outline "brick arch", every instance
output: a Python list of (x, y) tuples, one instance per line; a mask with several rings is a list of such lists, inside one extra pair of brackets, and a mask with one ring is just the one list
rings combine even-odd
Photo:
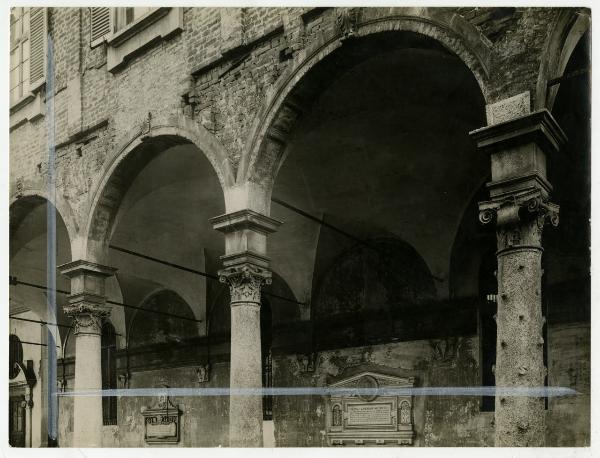
[[(283, 152), (296, 121), (304, 110), (306, 101), (297, 95), (307, 86), (308, 74), (320, 63), (325, 61), (327, 57), (342, 49), (347, 39), (347, 32), (337, 29), (328, 35), (324, 34), (317, 41), (298, 53), (293, 63), (280, 77), (255, 118), (237, 174), (237, 184), (252, 182), (253, 188), (257, 185), (268, 199), (277, 172), (283, 160)], [(387, 16), (356, 22), (352, 35), (353, 41), (388, 32), (409, 32), (434, 42), (461, 59), (475, 78), (485, 101), (489, 98), (488, 79), (492, 56), (489, 40), (472, 25), (457, 14), (442, 9), (422, 8), (393, 8)]]
[(540, 64), (536, 89), (535, 110), (546, 108), (551, 111), (560, 85), (555, 85), (549, 91), (547, 85), (549, 80), (562, 76), (576, 46), (584, 35), (590, 28), (590, 22), (589, 11), (582, 9), (563, 8), (557, 16), (547, 42)]
[(79, 228), (74, 214), (68, 203), (59, 198), (51, 199), (46, 191), (40, 190), (28, 190), (24, 191), (17, 191), (11, 194), (9, 208), (9, 233), (11, 241), (14, 234), (20, 224), (30, 211), (38, 206), (48, 202), (54, 207), (58, 216), (65, 226), (69, 240), (69, 249), (72, 254), (74, 251), (74, 246)]
[(108, 245), (120, 204), (132, 180), (143, 167), (157, 154), (171, 147), (179, 145), (194, 145), (209, 160), (222, 188), (223, 192), (234, 184), (234, 177), (226, 151), (216, 138), (205, 129), (186, 117), (180, 116), (176, 119), (163, 120), (149, 116), (138, 130), (121, 141), (113, 158), (105, 165), (102, 177), (93, 195), (85, 232), (81, 235), (76, 257), (106, 264), (108, 257)]

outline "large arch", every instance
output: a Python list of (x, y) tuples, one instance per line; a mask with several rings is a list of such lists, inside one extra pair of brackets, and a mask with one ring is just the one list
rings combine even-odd
[(548, 89), (548, 80), (563, 76), (572, 54), (580, 40), (591, 27), (589, 10), (585, 9), (563, 8), (557, 18), (547, 42), (540, 64), (536, 89), (535, 110), (546, 108), (551, 111), (553, 107), (560, 85), (555, 85)]
[[(327, 74), (326, 66), (328, 62), (338, 67), (344, 50), (348, 48), (347, 43), (386, 33), (397, 33), (400, 42), (408, 34), (428, 39), (461, 59), (470, 70), (477, 82), (485, 100), (488, 95), (488, 74), (492, 58), (489, 40), (459, 15), (443, 9), (419, 8), (391, 8), (378, 17), (375, 7), (372, 12), (354, 12), (356, 19), (350, 32), (342, 27), (322, 36), (315, 43), (298, 53), (293, 63), (280, 77), (257, 115), (249, 136), (245, 152), (237, 172), (237, 184), (249, 182), (258, 185), (267, 208), (257, 208), (261, 211), (268, 211), (271, 188), (278, 170), (283, 161), (285, 147), (294, 125), (310, 102), (311, 81), (319, 78), (306, 78), (309, 73), (316, 74), (320, 66), (323, 74)], [(350, 34), (352, 40), (347, 39)]]
[[(20, 281), (37, 285), (46, 285), (47, 277), (47, 208), (48, 204), (56, 213), (56, 266), (72, 260), (73, 237), (76, 230), (75, 220), (70, 208), (64, 201), (58, 206), (49, 200), (46, 193), (39, 191), (24, 191), (12, 197), (9, 212), (9, 234), (10, 240), (9, 267), (11, 276), (15, 276)], [(47, 299), (45, 290), (24, 285), (11, 285), (9, 294), (10, 314), (18, 314), (28, 308), (40, 320), (47, 320)], [(56, 295), (57, 305), (56, 311), (58, 322), (62, 324), (69, 321), (63, 313), (62, 307), (66, 302), (66, 296), (60, 293)], [(68, 281), (56, 272), (56, 289), (61, 290), (69, 290)], [(58, 340), (64, 340), (66, 333), (65, 328), (59, 328)]]
[(65, 201), (59, 198), (55, 199), (50, 199), (49, 195), (45, 190), (28, 190), (14, 191), (9, 200), (9, 235), (11, 247), (11, 258), (12, 252), (13, 238), (17, 229), (27, 215), (35, 208), (48, 202), (52, 205), (56, 212), (59, 221), (63, 222), (68, 235), (70, 251), (73, 251), (75, 242), (79, 228), (78, 224), (72, 209)]
[(84, 232), (80, 235), (74, 255), (80, 258), (106, 264), (108, 257), (108, 241), (114, 228), (120, 204), (133, 178), (151, 159), (166, 149), (179, 145), (194, 145), (209, 161), (217, 177), (223, 191), (234, 184), (234, 177), (226, 151), (214, 136), (189, 118), (180, 116), (174, 120), (168, 119), (161, 123), (149, 114), (145, 124), (133, 136), (129, 135), (118, 144), (117, 152), (104, 168), (102, 177), (92, 197), (89, 215)]

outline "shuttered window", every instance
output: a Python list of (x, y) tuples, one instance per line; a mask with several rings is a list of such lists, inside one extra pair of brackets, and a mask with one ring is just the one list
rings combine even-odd
[(90, 42), (91, 47), (100, 43), (105, 36), (110, 33), (110, 8), (106, 7), (90, 7), (91, 15)]
[(30, 9), (30, 58), (29, 71), (30, 87), (33, 88), (45, 81), (47, 29), (47, 8), (36, 7)]

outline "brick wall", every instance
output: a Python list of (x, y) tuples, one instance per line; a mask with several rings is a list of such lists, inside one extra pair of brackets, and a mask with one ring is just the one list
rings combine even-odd
[[(54, 42), (55, 95), (55, 126), (57, 149), (58, 198), (67, 201), (77, 216), (83, 218), (88, 213), (89, 193), (97, 183), (95, 177), (115, 152), (118, 142), (134, 129), (149, 112), (179, 112), (182, 102), (181, 96), (193, 88), (195, 96), (193, 110), (195, 120), (218, 138), (228, 151), (233, 166), (239, 164), (253, 123), (271, 88), (281, 75), (294, 61), (293, 56), (336, 29), (336, 8), (245, 8), (241, 10), (242, 46), (223, 51), (220, 8), (184, 8), (182, 31), (150, 45), (113, 73), (106, 70), (106, 43), (91, 49), (89, 45), (90, 9), (60, 8), (50, 10), (49, 30)], [(456, 12), (491, 40), (493, 61), (489, 83), (492, 99), (535, 88), (542, 47), (559, 11), (555, 9), (512, 9), (459, 8)], [(22, 181), (21, 187), (34, 190), (44, 188), (44, 174), (39, 172), (47, 161), (46, 129), (47, 116), (23, 123), (10, 132), (11, 164), (11, 192), (15, 192), (17, 178)], [(79, 75), (81, 82), (81, 129), (93, 138), (84, 145), (74, 145), (68, 128), (67, 109), (74, 101), (67, 88), (68, 80)], [(378, 18), (402, 15), (402, 9), (379, 8), (361, 12), (359, 18)]]

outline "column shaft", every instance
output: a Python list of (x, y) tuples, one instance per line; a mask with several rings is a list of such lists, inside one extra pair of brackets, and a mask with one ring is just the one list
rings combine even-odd
[[(230, 385), (231, 389), (242, 388), (262, 388), (262, 381), (261, 339), (260, 332), (260, 305), (253, 303), (239, 303), (231, 306), (231, 354)], [(262, 395), (237, 395), (233, 394), (230, 398), (230, 445), (234, 447), (262, 447)]]
[[(81, 333), (76, 335), (75, 384), (75, 391), (89, 391), (102, 389), (101, 363), (101, 333)], [(102, 447), (102, 396), (75, 396), (74, 401), (74, 428), (73, 445), (77, 447)]]
[[(541, 303), (541, 262), (542, 250), (539, 244), (539, 229), (535, 220), (514, 228), (498, 228), (498, 309), (497, 314), (496, 385), (503, 388), (539, 388), (544, 386), (543, 342), (542, 334), (543, 322)], [(545, 433), (544, 399), (540, 397), (503, 395), (496, 397), (495, 434), (495, 446), (543, 446)], [(518, 241), (524, 239), (528, 241), (527, 245), (507, 246), (507, 239)]]

